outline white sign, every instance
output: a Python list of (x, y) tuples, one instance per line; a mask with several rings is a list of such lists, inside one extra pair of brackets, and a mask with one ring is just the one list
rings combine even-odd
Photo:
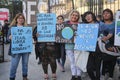
[(115, 40), (114, 45), (119, 46), (120, 46), (120, 11), (117, 11), (116, 16), (115, 29)]

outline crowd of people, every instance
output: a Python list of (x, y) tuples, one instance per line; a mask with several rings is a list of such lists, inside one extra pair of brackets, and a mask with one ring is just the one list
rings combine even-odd
[[(83, 72), (75, 63), (75, 56), (74, 43), (65, 43), (47, 42), (38, 42), (37, 39), (39, 35), (41, 34), (37, 33), (37, 27), (38, 29), (37, 25), (33, 31), (33, 37), (35, 45), (35, 49), (36, 59), (38, 58), (39, 60), (38, 64), (42, 64), (42, 66), (44, 73), (44, 79), (47, 80), (49, 79), (48, 70), (48, 65), (50, 64), (51, 69), (52, 73), (52, 78), (53, 80), (57, 80), (57, 76), (59, 76), (60, 75), (56, 75), (57, 65), (57, 63), (63, 73), (64, 71), (65, 73), (65, 67), (66, 55), (70, 61), (71, 74), (71, 80), (82, 80), (81, 76)], [(114, 49), (114, 43), (115, 25), (115, 20), (113, 16), (113, 12), (109, 9), (104, 9), (102, 15), (100, 16), (95, 16), (95, 14), (93, 12), (89, 11), (86, 12), (81, 16), (79, 12), (80, 11), (74, 10), (73, 9), (69, 15), (68, 21), (64, 21), (64, 16), (61, 15), (57, 16), (57, 23), (55, 24), (95, 24), (99, 24), (98, 29), (98, 38), (101, 37), (102, 42), (106, 43), (107, 44), (106, 48), (108, 51), (115, 52), (117, 51), (115, 47)], [(87, 72), (91, 80), (108, 80), (113, 80), (113, 75), (115, 66), (117, 61), (118, 61), (117, 58), (119, 56), (115, 56), (107, 54), (101, 51), (98, 44), (97, 43), (95, 52), (88, 51), (89, 53), (86, 69), (87, 69)], [(12, 54), (10, 49), (9, 48), (9, 53), (11, 56), (10, 76), (10, 80), (15, 80), (17, 68), (21, 57), (22, 57), (22, 70), (23, 80), (28, 80), (27, 76), (28, 74), (28, 66), (29, 56), (30, 52), (23, 53), (17, 54)], [(23, 14), (19, 13), (20, 14), (17, 14), (13, 20), (10, 25), (8, 33), (5, 34), (6, 42), (11, 42), (12, 38), (11, 31), (11, 27), (22, 27), (27, 26), (27, 24), (25, 18)], [(109, 77), (106, 79), (106, 74)], [(120, 47), (116, 48), (120, 50)], [(77, 52), (80, 54), (80, 51)], [(11, 45), (10, 43), (10, 47), (11, 49)], [(6, 26), (9, 24), (5, 25)], [(8, 28), (6, 28), (7, 29), (8, 31)], [(75, 32), (74, 34), (76, 34)], [(102, 35), (104, 36), (101, 36)], [(107, 42), (108, 41), (110, 42)]]

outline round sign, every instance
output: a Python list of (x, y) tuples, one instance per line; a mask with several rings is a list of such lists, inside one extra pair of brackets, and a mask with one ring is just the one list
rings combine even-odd
[(66, 27), (62, 30), (62, 34), (63, 38), (67, 39), (71, 39), (73, 36), (73, 31), (70, 27)]

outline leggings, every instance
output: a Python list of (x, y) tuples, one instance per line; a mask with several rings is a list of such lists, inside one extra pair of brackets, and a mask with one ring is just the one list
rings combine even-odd
[(46, 49), (42, 55), (42, 64), (43, 70), (45, 74), (48, 74), (48, 65), (49, 63), (52, 71), (52, 73), (56, 73), (57, 66), (56, 61), (55, 52), (53, 51), (47, 50)]

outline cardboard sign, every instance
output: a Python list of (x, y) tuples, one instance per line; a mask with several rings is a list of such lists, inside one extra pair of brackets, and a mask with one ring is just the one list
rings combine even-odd
[(12, 41), (11, 52), (14, 54), (22, 53), (31, 52), (32, 50), (32, 27), (12, 27), (11, 32), (12, 37)]
[(56, 42), (59, 43), (74, 43), (74, 33), (77, 28), (77, 25), (73, 24), (57, 24), (56, 27)]
[(98, 30), (99, 24), (78, 24), (77, 35), (75, 41), (75, 45), (74, 49), (82, 51), (95, 51), (96, 47), (96, 45), (98, 34)]
[(38, 26), (37, 31), (38, 35), (39, 33), (38, 42), (55, 42), (56, 26), (56, 15), (53, 13), (49, 13), (43, 14), (45, 13), (41, 13), (37, 15), (37, 28)]
[(120, 11), (117, 11), (116, 16), (115, 20), (116, 18), (115, 25), (115, 38), (114, 45), (119, 46), (120, 46)]

